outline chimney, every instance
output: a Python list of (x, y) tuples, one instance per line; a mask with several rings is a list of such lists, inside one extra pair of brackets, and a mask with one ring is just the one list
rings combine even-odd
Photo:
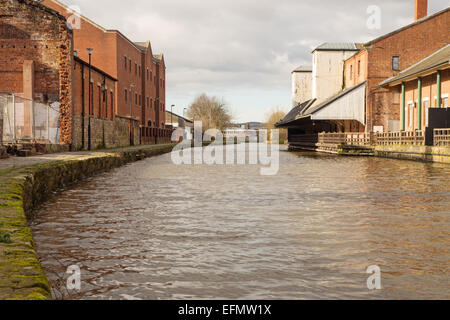
[(415, 0), (415, 21), (427, 16), (428, 2), (428, 0)]

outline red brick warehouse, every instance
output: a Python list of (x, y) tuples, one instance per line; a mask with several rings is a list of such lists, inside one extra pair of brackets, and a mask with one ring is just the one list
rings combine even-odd
[[(160, 54), (154, 54), (149, 41), (145, 42), (133, 42), (119, 31), (105, 29), (82, 15), (75, 13), (63, 4), (55, 0), (45, 0), (41, 3), (57, 11), (71, 22), (75, 21), (80, 25), (74, 25), (73, 35), (74, 39), (74, 48), (78, 57), (85, 61), (89, 60), (87, 48), (93, 48), (91, 59), (94, 66), (116, 79), (114, 117), (120, 117), (138, 123), (130, 126), (130, 136), (133, 144), (163, 142), (169, 141), (169, 132), (165, 127), (165, 104), (166, 70), (164, 56)], [(140, 134), (133, 133), (133, 128), (139, 127)]]

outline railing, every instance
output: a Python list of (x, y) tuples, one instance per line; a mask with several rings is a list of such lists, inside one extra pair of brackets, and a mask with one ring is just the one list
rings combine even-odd
[(40, 103), (14, 95), (0, 94), (0, 116), (3, 120), (3, 131), (1, 132), (4, 143), (38, 142), (49, 143), (59, 143), (60, 137), (60, 115), (59, 104), (55, 103), (51, 105)]
[(371, 135), (366, 133), (346, 133), (346, 138), (345, 143), (348, 145), (352, 145), (367, 146), (371, 144)]
[(323, 144), (333, 144), (337, 145), (342, 144), (346, 142), (346, 134), (344, 133), (319, 133), (318, 138), (318, 143)]
[(435, 129), (434, 132), (434, 145), (437, 146), (450, 146), (450, 129)]
[(405, 131), (395, 132), (377, 133), (376, 138), (376, 144), (381, 145), (425, 145), (425, 140), (424, 131)]

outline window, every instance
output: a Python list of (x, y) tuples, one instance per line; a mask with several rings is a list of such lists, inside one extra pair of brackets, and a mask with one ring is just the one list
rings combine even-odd
[(124, 65), (126, 71), (127, 69), (127, 57), (124, 57)]
[(114, 109), (114, 101), (113, 92), (111, 92), (110, 95), (110, 103), (111, 107), (110, 112), (111, 110), (110, 115), (111, 120), (113, 119)]
[(353, 65), (350, 65), (350, 80), (354, 79), (353, 78)]
[(142, 103), (142, 98), (140, 94), (139, 96), (139, 104), (141, 107)]
[(153, 77), (152, 72), (151, 70), (150, 73), (150, 77), (149, 81), (151, 82)]
[(93, 96), (94, 94), (93, 89), (94, 91), (93, 83), (90, 83), (89, 88), (90, 86), (90, 104), (89, 115), (92, 115), (93, 114), (92, 111), (94, 107), (93, 105), (94, 103)]
[(400, 70), (399, 61), (399, 56), (394, 56), (392, 60), (392, 68), (394, 71), (398, 71)]
[[(102, 91), (100, 86), (98, 86), (98, 110), (97, 114), (98, 118), (101, 118), (102, 106)], [(94, 115), (94, 112), (93, 113)]]
[(443, 108), (448, 108), (449, 97), (447, 95), (445, 98), (445, 95), (442, 99)]
[(138, 72), (140, 78), (141, 76), (141, 66), (139, 66), (139, 74)]
[(137, 75), (137, 63), (135, 63), (135, 75)]
[(429, 98), (424, 98), (423, 101), (423, 107), (425, 114), (425, 118), (424, 116), (425, 122), (425, 126), (428, 126), (429, 122)]
[(149, 79), (149, 71), (147, 67), (147, 76), (146, 77), (148, 81)]
[(357, 74), (360, 75), (361, 63), (360, 59), (359, 61), (358, 59), (357, 70)]
[(138, 102), (138, 96), (136, 92), (135, 94), (135, 102), (136, 106)]
[(153, 105), (153, 100), (151, 97), (150, 102), (150, 106), (149, 104), (150, 108), (151, 109)]
[(106, 120), (108, 117), (108, 109), (107, 105), (108, 107), (107, 98), (107, 92), (106, 89), (103, 93), (103, 100), (104, 116)]
[(147, 97), (146, 102), (146, 106), (149, 107), (150, 106), (149, 101), (149, 97)]
[(132, 63), (131, 59), (129, 59), (129, 71), (131, 74)]
[(124, 97), (125, 103), (127, 103), (128, 97), (128, 92), (126, 88), (124, 92)]
[(409, 102), (408, 104), (409, 114), (409, 127), (412, 127), (413, 125), (414, 106), (413, 102)]

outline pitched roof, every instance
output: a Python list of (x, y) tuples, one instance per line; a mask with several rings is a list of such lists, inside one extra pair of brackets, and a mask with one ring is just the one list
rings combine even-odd
[(427, 57), (415, 64), (407, 68), (402, 71), (397, 75), (387, 79), (379, 84), (379, 86), (394, 85), (399, 83), (399, 82), (411, 79), (411, 80), (416, 78), (423, 73), (432, 72), (436, 71), (440, 69), (450, 68), (450, 44), (449, 44)]
[(312, 66), (309, 65), (305, 66), (307, 65), (304, 65), (300, 66), (291, 72), (293, 73), (308, 72), (312, 72)]
[(285, 125), (298, 119), (302, 115), (303, 111), (313, 104), (316, 100), (317, 99), (313, 99), (304, 102), (293, 108), (285, 117), (285, 118), (276, 124), (276, 127), (279, 127)]
[(146, 53), (147, 49), (152, 45), (150, 45), (150, 41), (145, 41), (147, 42), (134, 42), (134, 43), (137, 47), (143, 51), (145, 51)]
[(330, 42), (326, 42), (317, 47), (312, 51), (358, 51), (360, 46), (359, 44), (355, 43), (348, 43), (338, 42), (334, 43)]
[(338, 99), (346, 95), (360, 87), (366, 84), (366, 81), (363, 82), (358, 84), (352, 87), (346, 89), (342, 91), (336, 95), (317, 105), (313, 105), (309, 107), (310, 108), (304, 110), (303, 115), (304, 116), (311, 115), (316, 112), (322, 109)]
[[(100, 69), (91, 64), (91, 69), (109, 78), (114, 81), (118, 81), (117, 79)], [(89, 63), (83, 60), (79, 57), (78, 56), (74, 56), (74, 60), (77, 61), (82, 64), (86, 66), (89, 66)]]

